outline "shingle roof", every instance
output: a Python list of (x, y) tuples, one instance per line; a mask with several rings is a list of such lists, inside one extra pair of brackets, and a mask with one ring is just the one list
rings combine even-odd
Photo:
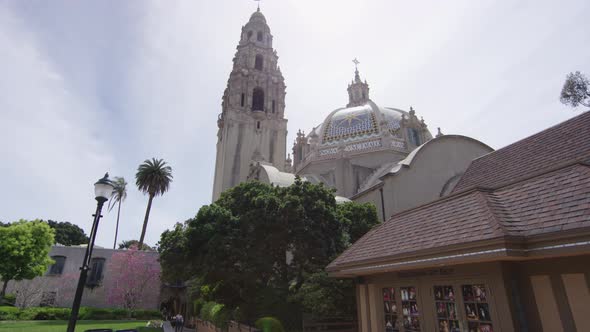
[(580, 115), (502, 148), (474, 160), (454, 188), (454, 193), (476, 186), (494, 188), (555, 166), (575, 160), (590, 160), (590, 112), (585, 112)]
[(449, 196), (431, 203), (393, 216), (390, 220), (369, 232), (329, 265), (328, 270), (341, 265), (360, 264), (368, 260), (381, 260), (429, 249), (469, 243), (509, 236), (523, 237), (577, 228), (590, 227), (590, 166), (582, 164), (575, 164), (534, 178), (493, 191), (479, 189), (475, 189)]
[[(483, 184), (490, 186), (495, 183), (505, 183), (519, 175), (521, 179), (493, 189), (479, 187), (460, 191), (422, 206), (396, 214), (388, 221), (370, 231), (329, 265), (327, 270), (336, 270), (342, 266), (352, 266), (372, 261), (383, 261), (414, 254), (420, 251), (478, 242), (505, 237), (525, 237), (580, 228), (590, 227), (590, 164), (576, 161), (578, 156), (590, 156), (590, 112), (546, 130), (564, 138), (565, 132), (560, 126), (578, 131), (568, 139), (587, 139), (582, 143), (571, 143), (579, 150), (561, 154), (562, 159), (547, 157), (552, 162), (542, 162), (546, 171), (525, 179), (528, 174), (511, 168), (522, 168), (507, 157), (499, 158), (505, 160), (507, 167), (499, 170), (495, 176), (505, 179), (496, 181), (487, 177), (481, 177)], [(544, 159), (542, 154), (552, 150), (538, 143), (546, 140), (541, 133), (533, 136), (538, 140), (525, 139), (504, 149), (528, 152), (528, 161)], [(523, 141), (530, 142), (530, 148), (519, 146)], [(499, 156), (512, 156), (515, 152), (502, 152)], [(495, 163), (487, 161), (482, 164), (489, 167)], [(562, 164), (569, 158), (570, 164)], [(513, 177), (503, 176), (511, 173)]]

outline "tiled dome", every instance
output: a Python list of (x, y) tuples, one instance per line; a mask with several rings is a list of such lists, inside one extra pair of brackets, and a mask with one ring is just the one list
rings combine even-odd
[[(402, 116), (405, 112), (400, 110), (389, 108), (383, 108), (378, 106), (369, 100), (364, 105), (338, 109), (332, 112), (324, 121), (319, 132), (321, 139), (320, 143), (323, 145), (330, 145), (337, 144), (341, 142), (351, 142), (357, 140), (362, 140), (373, 137), (380, 137), (383, 133), (383, 128), (387, 128), (392, 134), (396, 134), (401, 125)], [(385, 125), (382, 128), (381, 124)]]

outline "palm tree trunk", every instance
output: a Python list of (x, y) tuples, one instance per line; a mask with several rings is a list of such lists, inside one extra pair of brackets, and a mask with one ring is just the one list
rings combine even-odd
[(144, 239), (148, 221), (151, 208), (152, 202), (154, 195), (150, 193), (147, 207), (143, 225), (141, 236), (139, 242), (139, 246), (138, 250), (142, 250), (143, 246)]
[(121, 200), (119, 200), (118, 203), (118, 211), (117, 216), (116, 229), (115, 236), (114, 240), (113, 249), (116, 249), (116, 245), (118, 233), (119, 220), (120, 216)]

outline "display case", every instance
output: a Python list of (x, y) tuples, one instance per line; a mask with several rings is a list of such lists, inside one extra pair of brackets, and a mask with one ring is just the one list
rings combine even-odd
[(465, 284), (461, 286), (466, 319), (467, 319), (469, 332), (493, 332), (492, 319), (490, 313), (490, 309), (488, 300), (487, 287), (482, 284)]
[(451, 285), (435, 285), (433, 289), (435, 301), (435, 306), (437, 321), (437, 328), (439, 332), (461, 332), (460, 327), (455, 295), (455, 288)]
[(416, 287), (411, 286), (409, 287), (400, 287), (400, 291), (402, 311), (403, 326), (405, 331), (420, 331), (419, 308), (417, 300), (417, 296)]

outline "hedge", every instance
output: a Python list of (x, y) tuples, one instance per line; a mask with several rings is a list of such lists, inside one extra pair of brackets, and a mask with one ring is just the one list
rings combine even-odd
[(277, 318), (271, 317), (262, 317), (255, 322), (255, 327), (263, 332), (285, 332), (281, 322)]
[[(0, 320), (69, 320), (71, 309), (67, 308), (39, 307), (34, 307), (23, 309), (7, 306), (0, 306)], [(161, 319), (161, 313), (156, 310), (137, 310), (130, 312), (124, 309), (102, 308), (81, 307), (78, 316), (79, 320), (118, 320), (131, 317), (140, 320)]]
[(227, 328), (229, 321), (231, 317), (231, 312), (222, 304), (211, 301), (203, 304), (200, 311), (200, 318), (205, 321), (209, 321), (218, 328), (224, 329)]

